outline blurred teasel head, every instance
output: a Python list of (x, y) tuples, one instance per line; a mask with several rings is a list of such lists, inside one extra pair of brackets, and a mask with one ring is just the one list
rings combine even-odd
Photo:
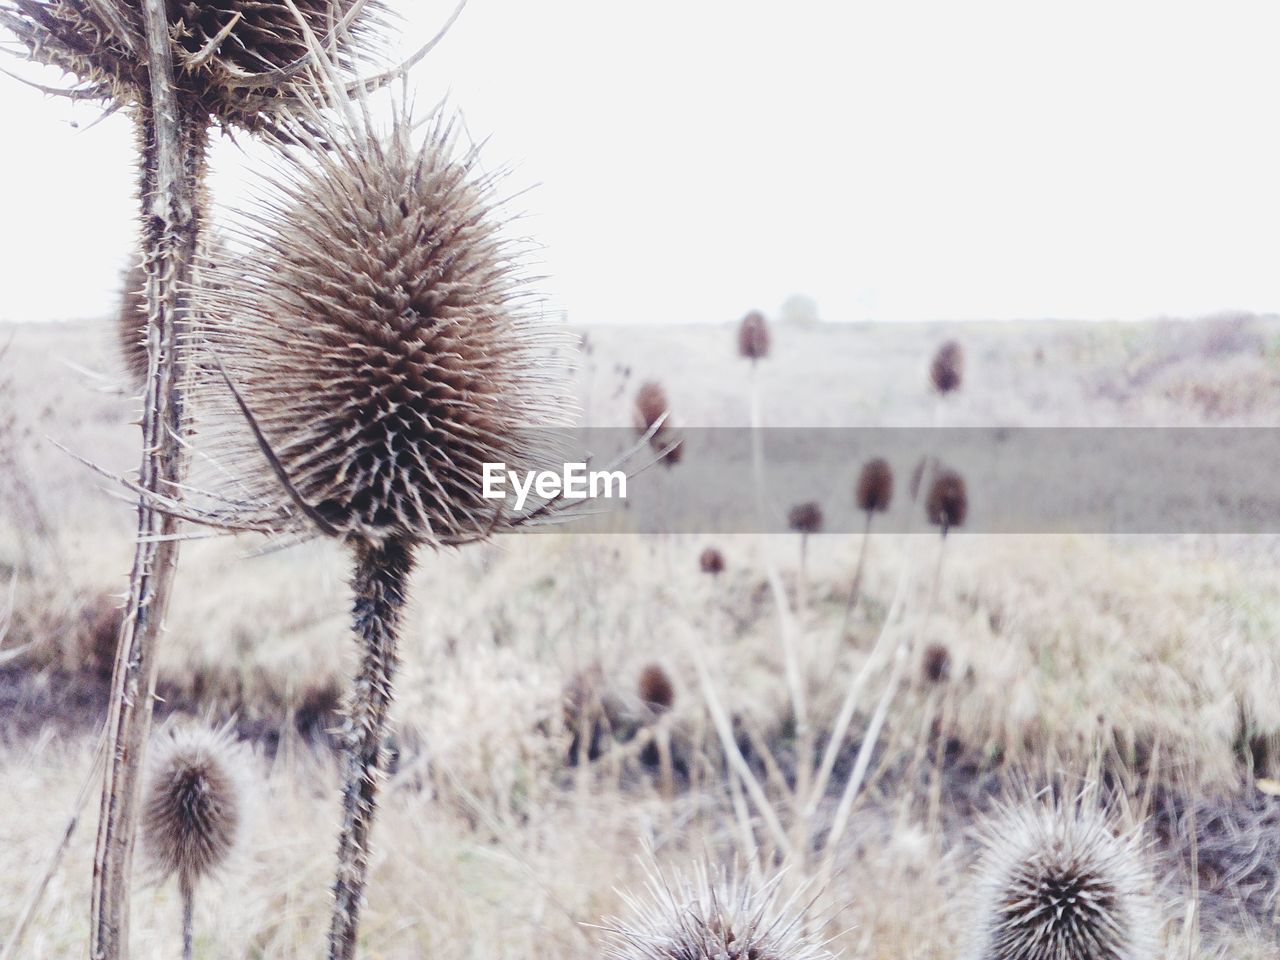
[(931, 524), (940, 528), (943, 538), (953, 528), (962, 526), (966, 520), (968, 504), (966, 486), (962, 476), (950, 468), (938, 467), (926, 498), (925, 507), (927, 518)]
[(859, 510), (868, 514), (887, 511), (892, 501), (893, 489), (893, 473), (889, 464), (884, 458), (876, 458), (869, 461), (863, 466), (857, 482), (855, 500)]
[(964, 354), (961, 345), (956, 340), (950, 340), (943, 343), (936, 352), (930, 365), (930, 379), (935, 390), (943, 396), (959, 389), (962, 384), (964, 369)]
[(725, 569), (725, 560), (721, 551), (715, 547), (709, 546), (704, 548), (699, 557), (699, 565), (701, 572), (713, 575), (719, 575)]
[(752, 310), (743, 317), (739, 325), (738, 334), (738, 348), (741, 356), (754, 362), (768, 356), (770, 345), (770, 335), (764, 315), (759, 310)]
[(788, 524), (791, 530), (805, 535), (818, 533), (822, 530), (823, 522), (823, 515), (820, 505), (816, 502), (809, 501), (793, 506), (788, 513)]

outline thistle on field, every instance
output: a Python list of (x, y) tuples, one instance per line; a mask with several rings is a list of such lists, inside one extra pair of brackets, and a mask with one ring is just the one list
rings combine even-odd
[(176, 877), (182, 903), (182, 957), (187, 960), (192, 956), (194, 896), (197, 884), (223, 866), (241, 840), (249, 794), (244, 771), (245, 761), (227, 725), (217, 730), (201, 726), (171, 726), (157, 736), (150, 762), (150, 778), (143, 795), (141, 836), (145, 851), (162, 878)]
[(807, 605), (807, 549), (809, 536), (821, 532), (823, 525), (823, 515), (820, 504), (810, 501), (794, 505), (788, 513), (788, 527), (800, 535), (800, 552), (798, 598), (798, 607), (803, 610)]
[(964, 352), (959, 342), (950, 339), (940, 346), (933, 357), (930, 368), (930, 380), (935, 390), (944, 396), (959, 389), (963, 383), (964, 363)]
[(768, 356), (770, 347), (769, 330), (764, 316), (759, 310), (751, 310), (740, 321), (738, 332), (738, 347), (740, 356), (755, 362)]
[(666, 670), (659, 663), (652, 663), (645, 666), (641, 671), (638, 682), (638, 693), (641, 700), (656, 714), (663, 714), (670, 710), (674, 704), (676, 695), (675, 686)]
[(692, 872), (665, 874), (648, 865), (645, 886), (639, 891), (621, 893), (628, 915), (606, 919), (600, 928), (606, 933), (604, 956), (610, 960), (814, 960), (835, 960), (826, 942), (815, 937), (804, 917), (808, 904), (799, 902), (802, 892), (784, 898), (780, 892), (781, 873), (757, 886), (735, 869), (716, 868), (700, 863)]
[(699, 557), (699, 565), (701, 572), (715, 576), (723, 572), (725, 565), (724, 556), (720, 550), (711, 546), (704, 548)]
[(1143, 855), (1144, 844), (1140, 832), (1121, 828), (1083, 796), (1072, 799), (1043, 799), (1005, 807), (984, 825), (982, 833), (983, 854), (976, 873), (975, 960), (1155, 960), (1160, 921)]
[(669, 467), (678, 464), (683, 454), (683, 444), (671, 416), (670, 404), (664, 388), (657, 381), (645, 381), (636, 393), (634, 417), (635, 428), (638, 434), (648, 435), (650, 446), (661, 455), (662, 462)]
[(238, 477), (235, 503), (192, 518), (226, 528), (332, 535), (353, 549), (354, 631), (361, 655), (343, 735), (346, 757), (330, 957), (349, 960), (355, 953), (378, 785), (385, 772), (384, 747), (402, 615), (416, 550), (475, 542), (546, 516), (556, 505), (546, 502), (516, 515), (482, 497), (482, 463), (499, 461), (520, 469), (540, 469), (553, 454), (531, 428), (564, 425), (571, 415), (566, 338), (543, 326), (523, 271), (523, 248), (507, 239), (494, 195), (496, 177), (479, 174), (476, 151), (457, 147), (454, 121), (439, 111), (423, 126), (401, 110), (384, 136), (352, 113), (323, 131), (327, 148), (318, 161), (289, 168), (240, 238), (245, 249), (212, 265), (200, 293), (199, 375), (195, 383), (215, 461)]
[(893, 474), (889, 463), (883, 458), (875, 458), (866, 462), (861, 469), (855, 488), (855, 505), (865, 516), (864, 529), (853, 579), (842, 622), (840, 636), (844, 637), (850, 616), (858, 601), (869, 542), (870, 527), (875, 514), (886, 512), (891, 504), (893, 495)]
[(966, 486), (963, 478), (957, 471), (943, 467), (937, 469), (926, 498), (925, 507), (927, 517), (930, 523), (940, 529), (941, 534), (944, 539), (951, 529), (963, 525), (967, 516), (968, 504)]

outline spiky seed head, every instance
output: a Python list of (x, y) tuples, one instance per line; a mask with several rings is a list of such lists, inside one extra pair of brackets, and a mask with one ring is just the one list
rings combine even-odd
[(788, 524), (793, 531), (803, 534), (813, 534), (821, 531), (823, 524), (823, 515), (820, 505), (815, 502), (806, 502), (793, 506), (790, 510), (788, 516)]
[(959, 473), (949, 468), (941, 467), (937, 469), (926, 499), (926, 513), (930, 523), (940, 528), (944, 537), (950, 529), (964, 525), (967, 514), (968, 501), (965, 482)]
[(174, 874), (183, 889), (190, 891), (200, 880), (224, 865), (242, 836), (248, 798), (245, 771), (246, 758), (233, 739), (229, 727), (215, 729), (195, 724), (170, 726), (159, 733), (151, 751), (149, 778), (143, 797), (141, 827), (143, 847), (163, 878)]
[(738, 348), (741, 356), (754, 361), (767, 357), (770, 346), (770, 335), (764, 315), (759, 310), (752, 310), (745, 315), (740, 323), (738, 333)]
[(666, 670), (660, 664), (652, 663), (644, 667), (639, 675), (638, 690), (640, 699), (657, 713), (664, 713), (674, 705), (676, 693), (674, 684)]
[(959, 389), (962, 383), (964, 368), (964, 354), (961, 345), (956, 340), (950, 340), (943, 343), (934, 354), (930, 369), (930, 379), (935, 390), (944, 395)]
[[(297, 17), (299, 13), (317, 40), (328, 47), (330, 60), (340, 69), (350, 70), (375, 56), (387, 16), (383, 0), (293, 0), (294, 12), (286, 0), (167, 0), (177, 97), (184, 110), (225, 125), (250, 129), (274, 125), (284, 106), (312, 81), (298, 66), (308, 54), (307, 33)], [(140, 0), (13, 0), (0, 8), (0, 21), (26, 45), (30, 59), (71, 73), (90, 95), (122, 107), (145, 101), (149, 82), (145, 57), (145, 24)]]
[(699, 565), (701, 572), (713, 575), (717, 575), (724, 571), (725, 565), (724, 557), (721, 551), (715, 547), (707, 546), (701, 553), (699, 557)]
[(635, 426), (637, 433), (644, 434), (653, 428), (662, 419), (662, 425), (658, 428), (658, 432), (662, 431), (669, 421), (670, 405), (664, 388), (657, 381), (646, 381), (638, 388), (635, 400)]
[(145, 382), (148, 372), (148, 355), (145, 341), (147, 320), (146, 293), (146, 274), (140, 262), (128, 267), (123, 278), (120, 303), (116, 319), (116, 339), (120, 357), (131, 384), (134, 388), (140, 388)]
[(889, 464), (884, 458), (874, 458), (864, 465), (859, 476), (856, 489), (856, 502), (859, 510), (868, 513), (887, 511), (891, 503), (893, 492), (893, 473)]
[(1086, 798), (1058, 800), (1039, 800), (1006, 807), (984, 825), (982, 833), (983, 853), (977, 872), (976, 960), (1154, 960), (1160, 922), (1143, 856), (1144, 847), (1140, 832), (1122, 829)]
[[(427, 125), (422, 143), (412, 118), (398, 114), (388, 135), (356, 126), (329, 132), (329, 149), (313, 164), (293, 169), (243, 232), (240, 251), (212, 265), (197, 294), (202, 330), (197, 397), (219, 434), (218, 459), (234, 467), (263, 516), (289, 516), (296, 505), (325, 531), (353, 541), (439, 544), (479, 536), (516, 519), (482, 497), (483, 463), (504, 462), (512, 469), (542, 469), (553, 456), (545, 428), (567, 425), (573, 417), (565, 336), (543, 324), (523, 271), (523, 247), (510, 240), (493, 196), (496, 179), (478, 174), (476, 153), (455, 148), (455, 122), (440, 112)], [(277, 462), (271, 465), (243, 424), (242, 400)]]
[(780, 895), (780, 874), (757, 887), (735, 870), (701, 864), (691, 872), (664, 875), (651, 865), (645, 887), (637, 893), (622, 893), (628, 915), (606, 919), (602, 925), (607, 939), (603, 955), (610, 960), (833, 960), (833, 953), (809, 931), (820, 924), (806, 925), (799, 894), (787, 898)]

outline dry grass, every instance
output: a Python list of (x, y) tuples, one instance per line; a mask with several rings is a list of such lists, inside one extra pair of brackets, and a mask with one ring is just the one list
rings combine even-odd
[[(690, 649), (699, 644), (749, 760), (784, 816), (794, 733), (763, 550), (797, 583), (795, 538), (718, 537), (726, 569), (716, 578), (697, 573), (703, 538), (546, 535), (512, 537), (456, 555), (423, 558), (405, 624), (404, 666), (395, 709), (397, 761), (377, 828), (364, 938), (366, 956), (595, 957), (599, 934), (583, 926), (622, 909), (614, 888), (640, 881), (645, 841), (665, 864), (744, 847)], [(1280, 774), (1280, 598), (1274, 538), (984, 537), (954, 533), (935, 607), (929, 577), (918, 577), (905, 625), (913, 657), (823, 898), (848, 958), (952, 957), (963, 938), (972, 809), (986, 804), (1009, 770), (1100, 764), (1108, 783), (1140, 805), (1149, 788), (1160, 801), (1226, 803), (1253, 790), (1248, 776)], [(245, 560), (258, 542), (221, 540), (186, 546), (160, 666), (167, 707), (231, 715), (254, 745), (263, 794), (248, 853), (209, 886), (198, 907), (196, 956), (292, 958), (321, 950), (337, 821), (337, 769), (323, 733), (348, 672), (346, 564), (339, 548), (321, 541)], [(32, 652), (0, 673), (0, 906), (0, 938), (14, 922), (29, 883), (59, 837), (92, 758), (94, 718), (106, 704), (94, 667), (128, 555), (129, 510), (98, 493), (95, 480), (39, 439), (46, 433), (116, 470), (131, 450), (127, 398), (86, 389), (83, 376), (51, 362), (50, 351), (108, 368), (107, 330), (20, 328), (4, 371), (23, 400), (8, 453), (21, 459), (55, 531), (34, 550), (23, 519), (0, 513), (0, 582), (18, 570), (15, 620), (0, 652), (34, 641)], [(1066, 408), (1074, 423), (1201, 422), (1195, 404), (1156, 390), (1115, 399), (1098, 384), (1128, 382), (1131, 357), (1167, 349), (1158, 334), (1121, 328), (977, 327), (963, 330), (970, 380), (951, 413), (957, 422), (1051, 423)], [(823, 395), (822, 423), (927, 422), (926, 365), (940, 328), (775, 330), (773, 355), (759, 369), (772, 423), (821, 424), (797, 395)], [(836, 641), (860, 539), (834, 535), (810, 538), (801, 652), (808, 669), (814, 727), (828, 731), (849, 677), (866, 659), (908, 548), (931, 571), (938, 539), (876, 534), (847, 640)], [(642, 378), (659, 372), (687, 424), (745, 422), (733, 327), (594, 332), (593, 418), (629, 427), (632, 390), (617, 390), (619, 356)], [(1189, 892), (1177, 863), (1187, 844), (1156, 835), (1168, 910), (1168, 957), (1273, 957), (1277, 930), (1266, 916), (1184, 930)], [(79, 957), (87, 934), (92, 825), (83, 823), (29, 935), (26, 956)], [(135, 952), (144, 959), (176, 954), (176, 892), (157, 884), (135, 896)], [(578, 764), (563, 699), (574, 677), (599, 676), (603, 753)], [(1195, 359), (1206, 381), (1241, 366), (1262, 384), (1271, 355), (1218, 338)], [(635, 692), (642, 670), (657, 661), (674, 681), (674, 707), (655, 724)], [(671, 743), (677, 790), (666, 800), (652, 746), (661, 730)], [(867, 722), (861, 711), (836, 769), (837, 789)], [(1206, 914), (1231, 914), (1221, 889), (1205, 889)], [(1250, 409), (1280, 410), (1279, 387)], [(865, 711), (880, 691), (884, 665), (874, 671)], [(1275, 338), (1275, 324), (1252, 321), (1264, 344)], [(946, 676), (928, 667), (945, 650)]]

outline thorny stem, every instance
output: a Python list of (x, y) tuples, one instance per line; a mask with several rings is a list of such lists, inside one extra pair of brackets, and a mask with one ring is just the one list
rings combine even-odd
[(359, 914), (369, 865), (370, 834), (376, 811), (376, 793), (385, 773), (384, 743), (397, 663), (397, 640), (410, 572), (413, 564), (412, 547), (394, 539), (380, 545), (363, 545), (358, 548), (353, 582), (354, 604), (354, 633), (359, 644), (361, 660), (353, 688), (344, 734), (345, 760), (341, 828), (329, 949), (330, 960), (352, 960), (357, 950)]
[(192, 960), (193, 940), (194, 891), (191, 884), (187, 882), (181, 882), (180, 889), (182, 916), (182, 960)]
[(126, 608), (114, 666), (107, 728), (108, 764), (103, 787), (91, 900), (90, 956), (96, 960), (124, 960), (128, 954), (129, 890), (144, 752), (151, 721), (157, 661), (156, 652), (177, 560), (176, 519), (152, 507), (156, 495), (177, 497), (184, 470), (181, 439), (183, 423), (183, 358), (180, 352), (184, 305), (180, 291), (189, 284), (200, 220), (198, 207), (207, 141), (206, 119), (184, 110), (176, 95), (167, 18), (163, 0), (147, 0), (143, 3), (150, 80), (149, 99), (139, 106), (142, 147), (142, 224), (143, 260), (146, 276), (148, 373), (142, 422), (143, 449), (139, 474), (138, 530)]

